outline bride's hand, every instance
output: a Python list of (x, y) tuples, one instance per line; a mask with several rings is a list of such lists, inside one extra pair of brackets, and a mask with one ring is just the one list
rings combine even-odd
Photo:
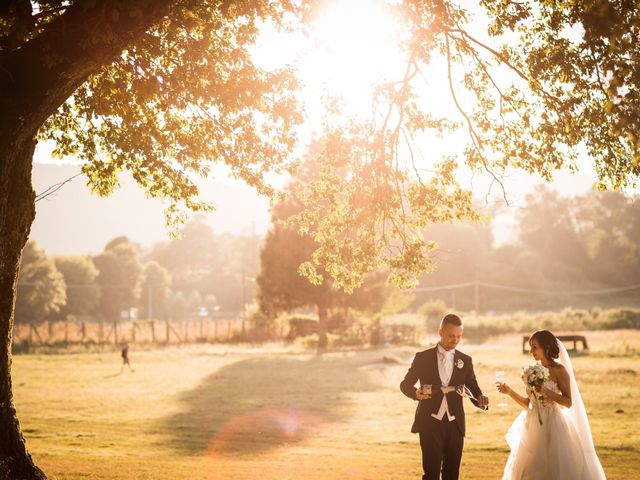
[(503, 382), (496, 382), (496, 387), (499, 392), (504, 394), (508, 394), (509, 390), (509, 388), (507, 384)]
[(537, 392), (542, 395), (544, 396), (548, 396), (549, 392), (551, 392), (548, 388), (541, 385), (539, 385), (534, 387), (536, 391)]

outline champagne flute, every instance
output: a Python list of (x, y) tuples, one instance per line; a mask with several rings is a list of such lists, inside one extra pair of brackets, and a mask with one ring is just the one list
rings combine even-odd
[[(504, 384), (506, 375), (505, 376), (505, 371), (499, 370), (495, 372), (496, 383)], [(505, 407), (509, 405), (504, 402), (500, 401), (497, 405), (499, 407)]]

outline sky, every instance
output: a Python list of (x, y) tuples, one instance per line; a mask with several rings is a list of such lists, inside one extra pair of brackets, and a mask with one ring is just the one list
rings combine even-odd
[[(328, 1), (328, 7), (319, 17), (309, 37), (279, 32), (270, 25), (263, 25), (259, 41), (253, 52), (254, 60), (265, 68), (276, 68), (290, 64), (294, 65), (304, 85), (301, 96), (305, 103), (306, 121), (299, 131), (300, 147), (298, 154), (303, 154), (305, 145), (321, 128), (325, 111), (321, 100), (329, 92), (340, 95), (346, 113), (358, 117), (371, 116), (370, 97), (376, 81), (394, 79), (401, 74), (403, 62), (398, 49), (400, 30), (385, 11), (384, 2), (373, 0)], [(145, 246), (170, 238), (164, 225), (163, 206), (159, 201), (147, 199), (131, 180), (123, 176), (123, 187), (109, 198), (100, 198), (89, 194), (81, 177), (76, 178), (55, 193), (37, 204), (37, 214), (31, 235), (45, 250), (59, 253), (98, 252), (113, 236), (125, 234)], [(217, 205), (217, 211), (206, 216), (216, 232), (264, 234), (270, 225), (269, 203), (241, 182), (232, 178), (221, 167), (213, 170), (213, 177), (201, 182), (203, 196)], [(494, 221), (494, 234), (499, 245), (513, 240), (514, 215), (524, 199), (542, 180), (517, 171), (507, 173), (503, 181), (510, 206)], [(51, 159), (51, 145), (41, 144), (35, 153), (34, 184), (37, 193), (74, 175), (73, 158)], [(551, 186), (566, 195), (582, 194), (590, 189), (595, 180), (588, 158), (581, 158), (580, 174), (558, 171)], [(455, 118), (457, 114), (443, 84), (444, 74), (425, 79), (420, 95), (423, 102)], [(480, 198), (489, 197), (489, 203), (497, 201), (503, 194), (495, 188), (490, 192), (490, 180), (487, 175), (460, 171), (459, 180), (462, 186), (470, 189)], [(427, 162), (454, 150), (467, 141), (459, 134), (454, 134), (436, 142), (432, 139), (422, 141), (420, 148), (429, 152)], [(286, 177), (271, 177), (272, 183), (281, 187), (286, 181)]]
[[(72, 178), (68, 183), (51, 195), (36, 202), (36, 216), (29, 237), (48, 253), (56, 255), (96, 254), (102, 251), (106, 243), (117, 236), (126, 235), (145, 249), (157, 243), (167, 241), (171, 238), (165, 224), (164, 210), (166, 205), (157, 199), (147, 198), (132, 178), (126, 175), (121, 176), (121, 187), (108, 197), (100, 197), (90, 192), (82, 175), (75, 177), (79, 170), (78, 165), (66, 164), (35, 163), (32, 174), (33, 183), (36, 194), (44, 192), (48, 187)], [(202, 197), (216, 205), (216, 210), (205, 214), (205, 219), (215, 233), (228, 233), (241, 235), (264, 234), (270, 225), (269, 200), (257, 195), (253, 189), (239, 182), (227, 179), (223, 181), (200, 181)]]

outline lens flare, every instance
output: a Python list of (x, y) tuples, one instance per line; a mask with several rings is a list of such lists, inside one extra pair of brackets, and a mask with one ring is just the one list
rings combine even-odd
[(319, 418), (307, 412), (294, 408), (280, 408), (267, 407), (233, 418), (223, 425), (212, 440), (207, 451), (207, 456), (211, 458), (227, 453), (241, 453), (245, 451), (258, 451), (262, 449), (276, 448), (294, 440), (304, 435), (305, 431), (320, 422)]

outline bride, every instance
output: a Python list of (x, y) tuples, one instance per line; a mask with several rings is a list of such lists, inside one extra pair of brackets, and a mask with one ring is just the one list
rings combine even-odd
[(532, 356), (549, 370), (549, 378), (542, 385), (535, 387), (536, 394), (531, 389), (526, 397), (516, 393), (507, 383), (496, 383), (499, 392), (508, 395), (525, 409), (517, 418), (506, 434), (506, 440), (511, 450), (503, 475), (503, 480), (559, 480), (564, 479), (597, 480), (606, 478), (595, 450), (585, 409), (576, 383), (568, 353), (563, 344), (549, 330), (542, 330), (534, 333), (529, 340)]

